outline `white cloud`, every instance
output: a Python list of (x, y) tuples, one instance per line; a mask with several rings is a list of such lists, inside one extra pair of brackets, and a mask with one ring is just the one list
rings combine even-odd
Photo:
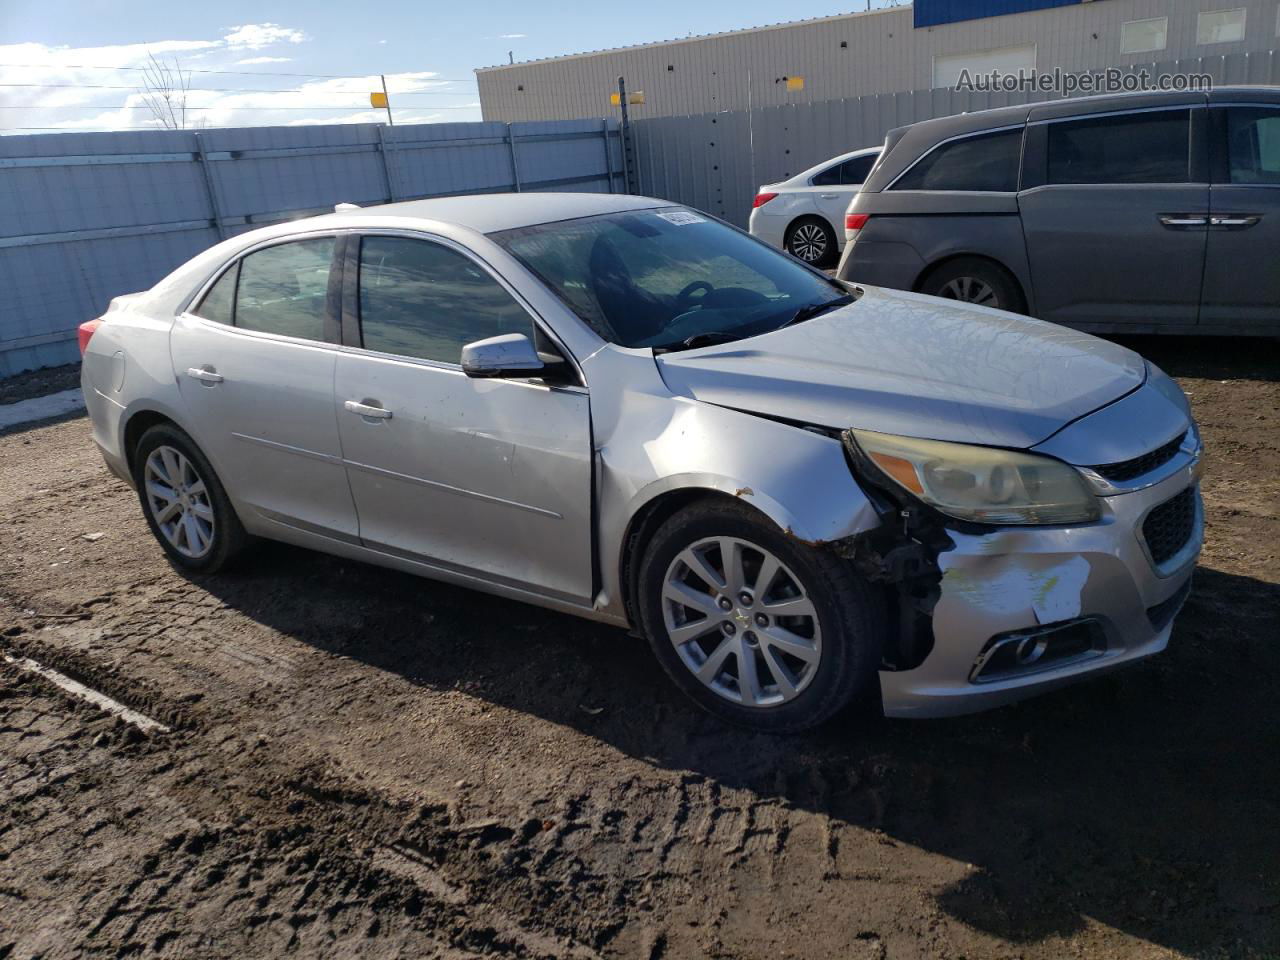
[(499, 35), (498, 39), (511, 39), (526, 38), (528, 34), (520, 33), (511, 33)]
[(229, 47), (238, 47), (254, 50), (281, 43), (299, 44), (309, 39), (304, 32), (272, 23), (263, 23), (259, 24), (248, 24), (231, 27), (231, 32), (224, 36), (223, 40)]
[(235, 65), (254, 65), (272, 63), (279, 63), (292, 62), (293, 58), (287, 57), (260, 56), (235, 61)]

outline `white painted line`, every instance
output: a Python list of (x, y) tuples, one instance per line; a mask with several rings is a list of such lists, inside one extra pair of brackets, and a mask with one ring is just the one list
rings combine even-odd
[(156, 731), (164, 733), (170, 732), (170, 728), (148, 717), (129, 708), (104, 694), (98, 692), (59, 672), (27, 658), (14, 658), (6, 653), (2, 656), (5, 662), (25, 671), (34, 673), (48, 680), (67, 692), (137, 727), (145, 733)]
[(79, 387), (11, 404), (0, 405), (0, 429), (24, 423), (50, 418), (85, 409), (84, 395)]

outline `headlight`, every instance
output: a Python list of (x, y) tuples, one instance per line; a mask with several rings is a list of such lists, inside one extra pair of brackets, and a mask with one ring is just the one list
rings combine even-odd
[(892, 482), (943, 513), (962, 520), (996, 524), (1053, 524), (1090, 522), (1100, 518), (1099, 504), (1076, 469), (1052, 458), (993, 448), (895, 436), (852, 429), (846, 435), (859, 453)]

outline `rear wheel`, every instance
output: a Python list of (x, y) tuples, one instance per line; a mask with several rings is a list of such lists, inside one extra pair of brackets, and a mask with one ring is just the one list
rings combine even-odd
[(809, 264), (819, 266), (826, 263), (834, 257), (837, 249), (837, 242), (833, 230), (825, 221), (815, 217), (807, 217), (798, 220), (788, 227), (784, 240), (784, 246), (788, 253)]
[(646, 552), (639, 575), (639, 606), (647, 637), (662, 666), (678, 686), (705, 710), (732, 722), (770, 732), (792, 732), (815, 726), (860, 696), (874, 696), (885, 619), (880, 597), (859, 578), (847, 563), (826, 552), (794, 541), (744, 505), (707, 501), (680, 512), (658, 529)]
[(174, 563), (186, 570), (194, 572), (213, 572), (225, 566), (245, 544), (247, 537), (221, 484), (206, 458), (187, 434), (171, 424), (160, 424), (147, 430), (140, 439), (133, 460), (134, 478), (145, 518), (154, 536)]
[(1025, 303), (1015, 281), (1005, 270), (993, 262), (979, 258), (965, 257), (949, 261), (930, 273), (920, 285), (920, 292), (933, 296), (1020, 313), (1025, 312)]

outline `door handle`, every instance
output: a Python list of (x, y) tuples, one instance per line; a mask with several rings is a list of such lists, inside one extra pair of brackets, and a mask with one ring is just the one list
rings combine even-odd
[(1261, 215), (1250, 214), (1213, 215), (1208, 220), (1211, 226), (1227, 229), (1246, 229), (1256, 225), (1261, 220)]
[(820, 197), (822, 199), (839, 199), (839, 194), (821, 194)]
[(1187, 229), (1207, 226), (1209, 221), (1207, 216), (1185, 213), (1159, 214), (1160, 221), (1166, 228), (1177, 229)]
[(360, 416), (375, 419), (392, 419), (392, 411), (383, 407), (350, 400), (344, 401), (344, 407), (347, 411)]
[(212, 368), (207, 367), (192, 367), (187, 370), (187, 375), (206, 384), (214, 384), (224, 382), (224, 377), (220, 374), (216, 373)]

